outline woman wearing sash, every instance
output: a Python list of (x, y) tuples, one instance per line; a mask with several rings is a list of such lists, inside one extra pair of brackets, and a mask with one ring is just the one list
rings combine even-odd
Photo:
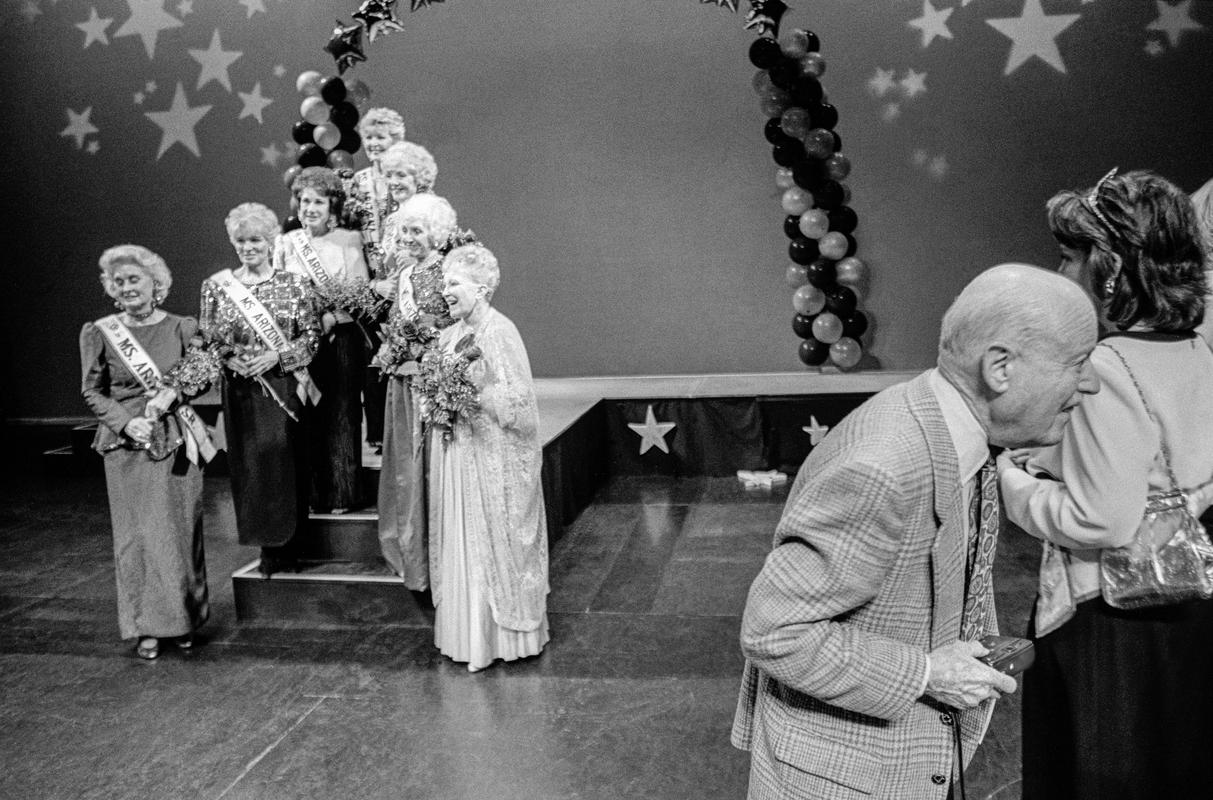
[(203, 543), (201, 495), (203, 483), (201, 468), (186, 457), (188, 430), (176, 413), (167, 413), (183, 398), (175, 388), (160, 388), (162, 374), (182, 358), (198, 327), (194, 318), (177, 316), (158, 308), (171, 287), (171, 275), (161, 257), (138, 245), (122, 245), (106, 250), (100, 260), (102, 286), (121, 312), (84, 325), (80, 335), (83, 397), (100, 422), (93, 446), (103, 456), (113, 531), (119, 626), (122, 639), (138, 638), (137, 656), (151, 660), (159, 656), (159, 639), (175, 639), (183, 649), (192, 646), (192, 633), (206, 621), (209, 612)]
[[(408, 250), (401, 250), (399, 239), (401, 217), (400, 208), (407, 199), (418, 193), (432, 193), (438, 168), (435, 159), (427, 149), (413, 142), (400, 142), (389, 147), (380, 161), (386, 184), (397, 210), (385, 220), (381, 243), (382, 256), (387, 280), (393, 280), (401, 268), (411, 262)], [(393, 283), (388, 289), (376, 289), (389, 298), (394, 296), (395, 288)]]
[(480, 244), (454, 248), (445, 259), (443, 294), (455, 322), (443, 331), (439, 341), (444, 353), (457, 352), (469, 335), (482, 355), (467, 370), (479, 391), (479, 409), (456, 418), (448, 442), (439, 430), (431, 432), (430, 483), (430, 549), (432, 592), (435, 609), (435, 641), (439, 651), (475, 672), (499, 659), (509, 661), (539, 654), (549, 639), (546, 599), (549, 590), (546, 517), (540, 477), (542, 461), (536, 398), (526, 349), (513, 322), (489, 305), (500, 278), (497, 258)]
[[(388, 341), (379, 358), (388, 382), (383, 461), (378, 493), (379, 535), (383, 557), (412, 591), (426, 591), (429, 587), (429, 560), (427, 552), (426, 447), (411, 377), (417, 371), (415, 347), (412, 360), (384, 360), (382, 354), (389, 351), (401, 352)], [(442, 258), (438, 250), (456, 229), (456, 213), (447, 200), (432, 194), (418, 194), (406, 200), (397, 213), (401, 222), (399, 244), (411, 263), (401, 270), (395, 283), (397, 291), (392, 315), (424, 328), (443, 329), (452, 322), (442, 294)], [(389, 332), (399, 328), (399, 319), (389, 322)]]
[(265, 575), (297, 567), (297, 556), (307, 524), (310, 482), (307, 435), (303, 403), (317, 394), (307, 370), (319, 340), (319, 324), (313, 293), (304, 277), (271, 267), (270, 254), (281, 229), (273, 211), (258, 203), (245, 203), (231, 210), (224, 223), (240, 263), (238, 269), (218, 272), (202, 284), (200, 324), (205, 340), (224, 357), (222, 400), (237, 531), (240, 543), (262, 547), (259, 569)]
[[(341, 513), (363, 502), (360, 480), (362, 407), (360, 398), (368, 360), (367, 345), (362, 330), (347, 311), (333, 306), (324, 311), (321, 319), (324, 335), (309, 368), (322, 396), (313, 416), (311, 429), (312, 505), (315, 510)], [(292, 205), (304, 227), (281, 236), (278, 250), (287, 270), (308, 277), (323, 307), (326, 295), (342, 284), (368, 280), (367, 266), (362, 254), (360, 234), (337, 226), (345, 196), (339, 176), (327, 167), (305, 168), (292, 183)]]

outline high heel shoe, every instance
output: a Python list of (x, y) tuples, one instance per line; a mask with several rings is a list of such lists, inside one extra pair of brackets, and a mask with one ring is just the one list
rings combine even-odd
[(141, 637), (136, 648), (136, 655), (140, 658), (146, 660), (155, 660), (159, 655), (159, 643), (157, 639), (153, 637)]

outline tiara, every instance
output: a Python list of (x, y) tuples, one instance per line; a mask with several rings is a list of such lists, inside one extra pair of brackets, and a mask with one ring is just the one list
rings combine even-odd
[(1118, 167), (1114, 167), (1101, 178), (1087, 195), (1083, 198), (1083, 202), (1110, 233), (1115, 234), (1116, 231), (1107, 218), (1101, 211), (1099, 207), (1098, 198), (1099, 193), (1103, 186), (1114, 177), (1115, 177), (1118, 171)]

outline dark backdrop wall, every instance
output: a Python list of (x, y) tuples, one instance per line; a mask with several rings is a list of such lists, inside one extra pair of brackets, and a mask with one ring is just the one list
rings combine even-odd
[[(753, 38), (739, 14), (693, 0), (452, 0), (413, 12), (399, 0), (405, 30), (367, 45), (368, 61), (353, 72), (372, 88), (374, 103), (402, 110), (410, 138), (429, 146), (440, 164), (437, 187), (501, 259), (504, 278), (497, 305), (518, 322), (538, 376), (798, 370), (779, 197), (746, 52)], [(910, 370), (932, 363), (939, 317), (958, 287), (980, 269), (1003, 260), (1056, 261), (1043, 221), (1043, 201), (1057, 188), (1092, 184), (1108, 167), (1153, 167), (1191, 190), (1213, 174), (1208, 80), (1213, 71), (1213, 4), (1062, 0), (801, 0), (783, 25), (810, 27), (822, 37), (827, 93), (839, 110), (862, 255), (874, 276), (861, 304), (876, 322), (868, 342), (879, 367)], [(3, 164), (3, 413), (10, 418), (80, 414), (76, 341), (80, 323), (112, 310), (96, 283), (96, 258), (107, 245), (134, 240), (163, 254), (176, 275), (170, 310), (193, 313), (200, 280), (233, 261), (221, 221), (229, 207), (254, 199), (286, 212), (288, 197), (280, 179), (300, 99), (293, 82), (302, 69), (334, 70), (322, 47), (337, 17), (348, 21), (356, 0), (30, 0), (0, 7), (0, 160)]]

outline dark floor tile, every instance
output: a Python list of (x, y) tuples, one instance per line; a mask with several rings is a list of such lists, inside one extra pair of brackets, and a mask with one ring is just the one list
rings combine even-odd
[(589, 607), (593, 611), (620, 613), (649, 613), (659, 590), (666, 563), (682, 532), (687, 506), (643, 505), (641, 513), (631, 531), (627, 534), (626, 543), (614, 562), (610, 572)]

